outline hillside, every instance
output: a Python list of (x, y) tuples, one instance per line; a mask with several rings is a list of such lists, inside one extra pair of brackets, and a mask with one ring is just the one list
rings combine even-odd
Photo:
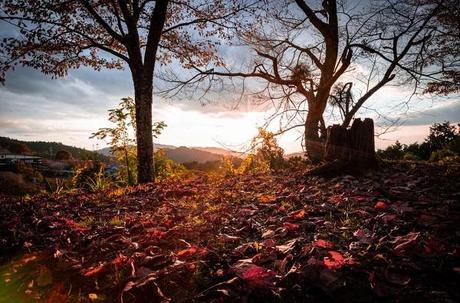
[(186, 163), (193, 162), (204, 163), (210, 161), (216, 161), (222, 159), (222, 155), (217, 154), (193, 148), (190, 148), (183, 146), (172, 149), (166, 149), (165, 151), (168, 158), (178, 163)]
[(0, 255), (4, 262), (10, 254), (21, 252), (25, 254), (0, 268), (0, 296), (8, 302), (27, 302), (38, 298), (45, 302), (286, 302), (458, 302), (460, 283), (459, 275), (460, 245), (458, 167), (407, 163), (387, 163), (387, 168), (366, 177), (341, 176), (329, 179), (307, 176), (301, 171), (286, 171), (275, 174), (234, 175), (219, 179), (201, 175), (186, 180), (168, 181), (125, 189), (117, 189), (91, 194), (36, 196), (21, 204), (12, 197), (0, 197)]
[[(189, 147), (181, 146), (179, 147), (171, 145), (154, 144), (154, 149), (164, 149), (165, 151), (166, 157), (178, 163), (188, 163), (192, 162), (203, 163), (221, 160), (223, 156), (232, 156), (237, 157), (241, 156), (239, 153), (221, 148), (213, 147)], [(111, 147), (107, 147), (96, 151), (106, 156), (111, 156)]]
[(82, 148), (71, 146), (56, 142), (34, 141), (23, 141), (10, 138), (6, 137), (0, 137), (0, 150), (3, 150), (3, 152), (10, 152), (15, 153), (28, 154), (40, 156), (47, 158), (54, 158), (57, 151), (61, 150), (65, 150), (71, 153), (74, 158), (82, 160), (93, 159), (99, 159), (102, 157), (99, 153), (87, 150)]

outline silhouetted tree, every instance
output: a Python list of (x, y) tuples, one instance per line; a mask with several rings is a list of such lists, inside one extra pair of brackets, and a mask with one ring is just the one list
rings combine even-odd
[[(439, 12), (435, 17), (435, 21), (438, 25), (436, 38), (432, 42), (435, 51), (430, 54), (429, 60), (440, 66), (441, 79), (435, 81), (431, 81), (427, 84), (426, 92), (446, 95), (460, 92), (460, 17), (460, 2), (457, 0), (444, 0), (441, 8)], [(427, 0), (418, 0), (430, 6), (431, 1)]]
[(433, 151), (440, 149), (457, 139), (460, 135), (460, 124), (458, 129), (456, 125), (451, 125), (449, 121), (446, 121), (442, 123), (437, 123), (433, 124), (430, 128), (430, 132), (428, 136), (425, 141), (430, 147), (430, 150)]
[[(312, 159), (321, 159), (324, 151), (326, 125), (323, 116), (331, 96), (334, 103), (342, 108), (343, 118), (342, 126), (347, 127), (363, 104), (385, 85), (397, 79), (402, 83), (418, 83), (423, 79), (432, 79), (437, 74), (426, 67), (432, 66), (426, 55), (434, 50), (432, 42), (437, 33), (436, 29), (437, 23), (434, 19), (443, 7), (443, 1), (433, 1), (428, 4), (415, 1), (381, 1), (371, 2), (339, 1), (331, 0), (314, 3), (310, 1), (298, 0), (271, 1), (265, 8), (263, 16), (257, 19), (251, 28), (239, 31), (239, 41), (253, 50), (253, 58), (247, 69), (236, 70), (235, 65), (206, 70), (196, 67), (203, 75), (209, 75), (209, 83), (217, 83), (223, 77), (258, 80), (265, 84), (261, 89), (261, 84), (255, 86), (262, 99), (275, 104), (276, 114), (283, 121), (280, 133), (300, 126), (304, 131), (304, 141), (307, 152)], [(354, 76), (348, 75), (359, 66), (363, 68), (362, 79), (357, 80), (357, 71)], [(188, 85), (194, 85), (204, 80), (196, 77), (192, 80), (184, 81)], [(354, 96), (352, 90), (361, 93)]]
[(13, 31), (9, 37), (4, 37), (0, 46), (0, 80), (4, 78), (6, 72), (18, 64), (40, 70), (44, 73), (57, 77), (65, 76), (69, 69), (87, 65), (97, 70), (104, 68), (129, 68), (133, 80), (136, 112), (138, 170), (139, 182), (150, 182), (153, 177), (153, 144), (151, 135), (153, 78), (157, 63), (166, 64), (176, 61), (187, 69), (193, 65), (202, 66), (211, 61), (219, 62), (215, 52), (220, 38), (226, 37), (225, 24), (230, 21), (234, 15), (250, 6), (240, 1), (210, 0), (171, 1), (167, 0), (121, 0), (117, 1), (105, 0), (98, 1), (80, 0), (39, 0), (33, 1), (5, 0), (0, 3), (0, 19), (2, 24)]

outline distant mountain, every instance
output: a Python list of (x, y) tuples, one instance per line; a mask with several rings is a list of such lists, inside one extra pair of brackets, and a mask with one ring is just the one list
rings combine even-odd
[[(234, 151), (230, 151), (222, 148), (214, 147), (188, 147), (182, 146), (178, 147), (171, 145), (158, 144), (154, 144), (154, 150), (163, 149), (165, 150), (166, 157), (178, 163), (187, 163), (195, 161), (199, 163), (203, 163), (211, 161), (221, 160), (223, 156), (227, 156), (240, 157), (241, 155)], [(106, 156), (112, 156), (110, 147), (107, 147), (96, 151)]]
[[(168, 145), (158, 144), (154, 143), (154, 149), (155, 151), (159, 149), (174, 149), (178, 147), (172, 145)], [(100, 149), (96, 151), (96, 152), (101, 154), (105, 156), (112, 156), (111, 147), (107, 147)]]
[(242, 153), (239, 152), (226, 149), (217, 147), (193, 147), (191, 148), (195, 149), (208, 152), (225, 156), (229, 156), (243, 158)]
[(166, 157), (176, 162), (181, 163), (187, 163), (195, 161), (199, 163), (204, 163), (210, 161), (216, 161), (222, 159), (222, 155), (201, 150), (194, 148), (190, 148), (183, 146), (172, 149), (165, 149)]
[(54, 158), (57, 152), (61, 150), (65, 150), (72, 154), (73, 158), (82, 160), (91, 159), (101, 158), (101, 155), (96, 152), (90, 151), (85, 149), (67, 145), (60, 143), (56, 142), (34, 141), (23, 141), (10, 138), (6, 137), (0, 137), (0, 150), (4, 153), (8, 152), (27, 155), (35, 155), (47, 158)]

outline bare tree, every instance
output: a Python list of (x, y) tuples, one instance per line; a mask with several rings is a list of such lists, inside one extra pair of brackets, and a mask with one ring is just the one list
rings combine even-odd
[(235, 15), (251, 6), (243, 1), (206, 0), (99, 0), (95, 1), (83, 0), (39, 0), (33, 1), (5, 0), (0, 3), (0, 20), (4, 26), (11, 28), (11, 35), (3, 38), (0, 47), (0, 80), (4, 79), (6, 72), (18, 64), (40, 70), (44, 73), (57, 77), (65, 76), (69, 69), (88, 66), (98, 70), (102, 68), (117, 69), (128, 67), (131, 72), (134, 89), (136, 116), (138, 167), (138, 182), (150, 182), (153, 177), (152, 109), (153, 77), (157, 63), (166, 64), (177, 61), (184, 67), (203, 66), (209, 62), (219, 63), (216, 49), (222, 38), (226, 38), (226, 27)]
[[(280, 132), (299, 127), (304, 128), (304, 142), (309, 156), (313, 159), (321, 159), (323, 155), (326, 124), (323, 117), (329, 101), (343, 108), (343, 125), (348, 126), (352, 119), (367, 100), (383, 87), (396, 79), (403, 83), (419, 83), (424, 79), (435, 79), (440, 71), (426, 68), (428, 63), (426, 55), (430, 50), (429, 43), (435, 34), (433, 20), (442, 6), (442, 1), (427, 4), (414, 2), (392, 1), (358, 2), (354, 1), (344, 2), (333, 0), (315, 4), (302, 0), (272, 1), (266, 6), (262, 17), (258, 18), (250, 29), (238, 32), (239, 41), (252, 50), (253, 58), (247, 70), (236, 70), (230, 67), (204, 69), (195, 65), (195, 69), (209, 78), (194, 77), (181, 83), (191, 86), (206, 81), (208, 86), (218, 82), (223, 76), (233, 79), (244, 79), (256, 79), (265, 84), (257, 93), (264, 95), (269, 102), (273, 102), (276, 108), (276, 116), (281, 117), (286, 122)], [(355, 83), (354, 70), (359, 67), (367, 72), (367, 81), (363, 83)], [(357, 97), (353, 97), (358, 95), (354, 90), (363, 92)]]
[[(435, 17), (435, 21), (437, 25), (437, 35), (432, 41), (431, 47), (434, 48), (429, 57), (430, 63), (435, 64), (441, 68), (442, 76), (438, 81), (429, 81), (427, 86), (424, 92), (431, 93), (442, 94), (446, 95), (460, 92), (460, 17), (460, 1), (456, 0), (445, 0), (439, 12)], [(430, 1), (420, 0), (428, 5), (430, 4)]]

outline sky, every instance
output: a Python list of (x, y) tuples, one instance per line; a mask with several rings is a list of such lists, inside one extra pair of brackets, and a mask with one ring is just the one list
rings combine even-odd
[[(55, 141), (92, 150), (107, 146), (106, 142), (88, 138), (100, 128), (112, 125), (107, 120), (107, 110), (115, 108), (122, 97), (133, 96), (133, 88), (130, 73), (126, 70), (103, 70), (98, 72), (87, 68), (71, 70), (65, 78), (53, 79), (35, 70), (19, 67), (15, 71), (8, 73), (5, 84), (0, 86), (0, 135), (27, 141)], [(154, 121), (163, 121), (168, 125), (155, 143), (179, 146), (198, 146), (203, 147), (214, 146), (237, 150), (245, 149), (251, 140), (257, 133), (257, 127), (262, 126), (271, 114), (273, 109), (269, 107), (258, 107), (245, 102), (235, 109), (235, 99), (227, 91), (213, 96), (211, 102), (203, 106), (199, 101), (166, 99), (154, 96), (153, 113)], [(398, 140), (403, 143), (422, 142), (428, 133), (430, 124), (447, 120), (460, 123), (460, 103), (457, 96), (437, 98), (430, 96), (413, 96), (407, 104), (411, 94), (411, 88), (399, 86), (386, 86), (375, 94), (366, 104), (377, 111), (363, 110), (357, 114), (359, 118), (372, 117), (377, 125), (376, 132), (381, 133), (387, 126), (386, 117), (399, 123), (376, 138), (376, 147), (383, 148)], [(301, 151), (302, 129), (296, 129), (279, 136), (278, 141), (288, 154)], [(227, 64), (234, 65), (243, 62), (248, 55), (244, 48), (229, 47), (223, 49)], [(11, 33), (8, 28), (0, 25), (0, 37)]]
[[(72, 70), (66, 78), (52, 79), (33, 69), (19, 68), (7, 76), (6, 84), (0, 88), (0, 135), (28, 141), (55, 141), (92, 150), (105, 147), (105, 142), (88, 138), (101, 127), (111, 126), (107, 119), (107, 110), (116, 107), (122, 97), (133, 95), (131, 79), (128, 71), (106, 70), (99, 72), (88, 69)], [(153, 111), (154, 121), (165, 121), (168, 126), (156, 141), (157, 143), (181, 146), (216, 146), (237, 150), (245, 147), (271, 112), (270, 108), (262, 109), (246, 104), (236, 109), (231, 101), (215, 101), (203, 106), (198, 101), (172, 100), (155, 97)], [(460, 121), (460, 104), (454, 97), (437, 99), (427, 98), (413, 98), (409, 104), (409, 108), (397, 108), (393, 106), (408, 98), (411, 93), (403, 88), (390, 86), (377, 93), (370, 101), (371, 106), (378, 109), (392, 119), (400, 118), (400, 126), (391, 128), (389, 132), (375, 139), (377, 147), (382, 148), (398, 140), (404, 143), (421, 142), (426, 135), (430, 124), (447, 120)], [(301, 151), (301, 129), (287, 133), (279, 138), (280, 145), (289, 153)], [(363, 117), (368, 115), (374, 117), (378, 125), (384, 121), (373, 113), (363, 113)]]

